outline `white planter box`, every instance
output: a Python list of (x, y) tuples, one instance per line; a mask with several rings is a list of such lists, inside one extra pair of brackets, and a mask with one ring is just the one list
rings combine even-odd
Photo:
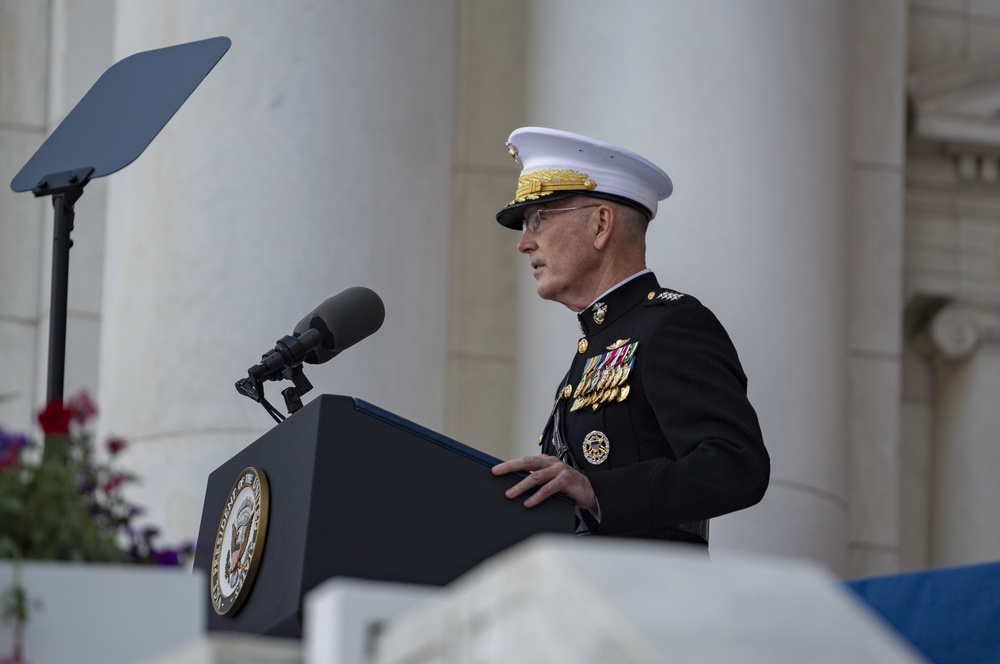
[[(204, 632), (207, 585), (202, 573), (184, 569), (149, 566), (29, 561), (22, 566), (23, 584), (31, 599), (41, 601), (41, 607), (33, 610), (25, 633), (24, 656), (31, 664), (116, 664), (149, 659), (198, 638)], [(13, 646), (13, 625), (3, 622), (0, 626), (0, 659), (10, 654)], [(12, 563), (4, 559), (0, 564), (0, 592), (10, 587), (13, 579)]]

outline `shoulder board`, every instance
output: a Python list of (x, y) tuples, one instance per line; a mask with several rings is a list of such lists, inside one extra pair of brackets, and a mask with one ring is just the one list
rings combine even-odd
[(663, 289), (656, 291), (652, 291), (648, 294), (647, 299), (646, 306), (660, 305), (677, 302), (687, 297), (685, 294), (669, 289)]

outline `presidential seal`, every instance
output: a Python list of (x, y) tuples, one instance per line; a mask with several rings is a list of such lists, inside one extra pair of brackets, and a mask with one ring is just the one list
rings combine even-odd
[(233, 486), (226, 500), (215, 542), (210, 582), (210, 589), (213, 608), (218, 615), (231, 617), (237, 612), (248, 597), (262, 557), (267, 528), (269, 496), (267, 480), (262, 470), (250, 466), (242, 471)]

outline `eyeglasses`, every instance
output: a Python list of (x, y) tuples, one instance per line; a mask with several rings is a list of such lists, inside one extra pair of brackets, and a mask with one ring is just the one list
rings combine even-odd
[(539, 208), (523, 219), (522, 226), (522, 232), (536, 232), (540, 225), (544, 215), (561, 212), (592, 208), (601, 206), (598, 204), (591, 205), (559, 208)]

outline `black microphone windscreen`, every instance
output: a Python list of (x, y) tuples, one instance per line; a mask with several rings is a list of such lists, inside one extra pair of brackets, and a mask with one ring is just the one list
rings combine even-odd
[(313, 364), (319, 364), (329, 360), (342, 351), (374, 333), (382, 326), (385, 314), (384, 304), (378, 294), (368, 288), (359, 286), (349, 288), (323, 302), (297, 324), (294, 331), (294, 335), (300, 335), (310, 328), (318, 330), (323, 335), (323, 344), (308, 355), (304, 361)]

